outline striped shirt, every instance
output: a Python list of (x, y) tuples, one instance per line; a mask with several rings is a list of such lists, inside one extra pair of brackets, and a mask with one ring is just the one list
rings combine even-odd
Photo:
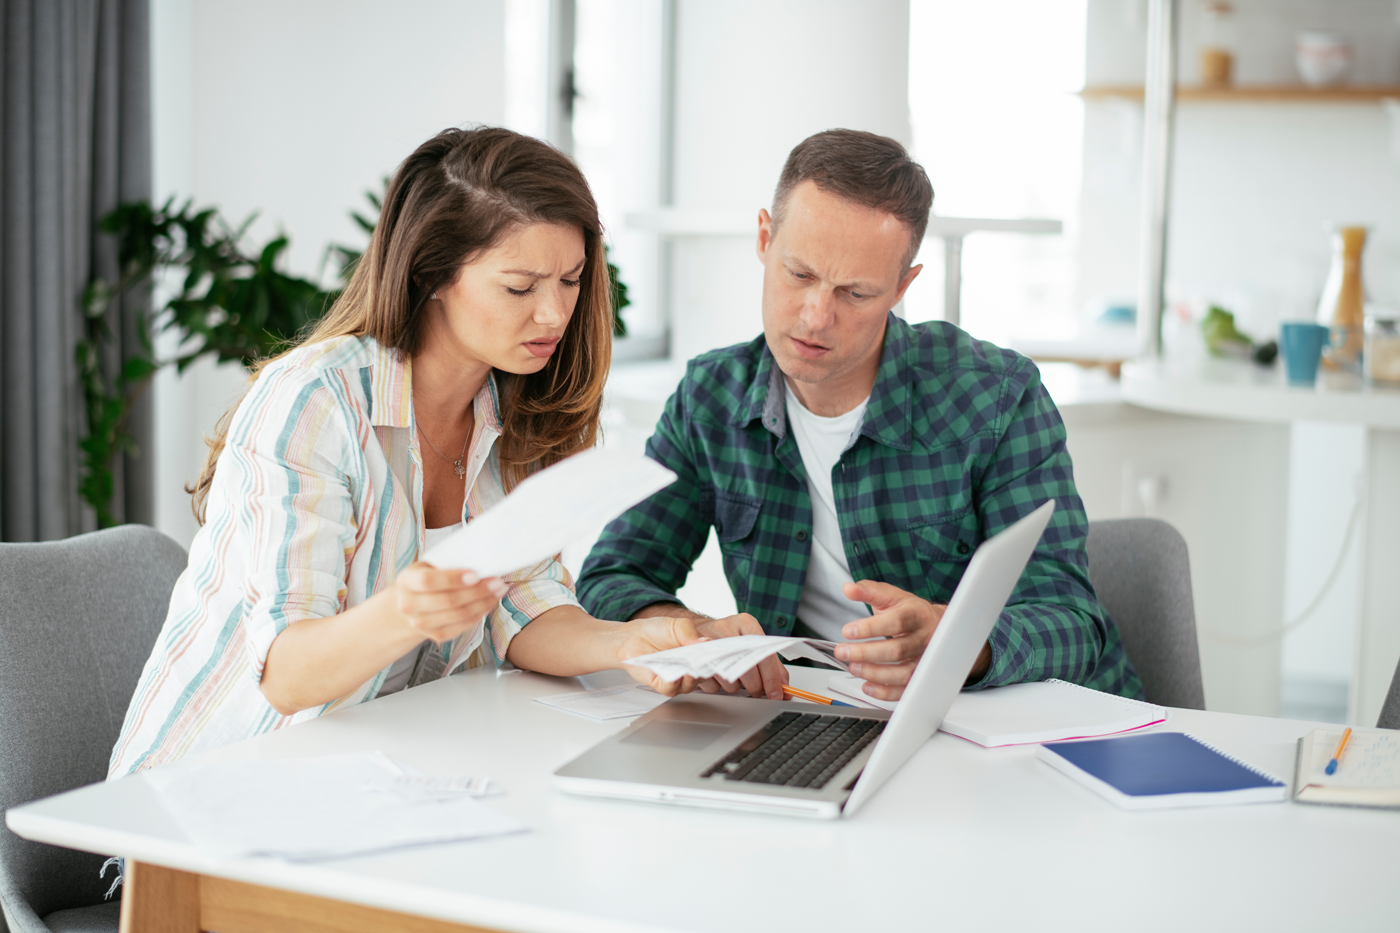
[[(192, 543), (188, 567), (177, 582), (165, 624), (140, 679), (110, 760), (109, 777), (117, 777), (313, 718), (378, 696), (389, 665), (343, 698), (284, 717), (272, 707), (258, 687), (270, 645), (282, 630), (301, 619), (334, 616), (384, 590), (424, 550), (423, 471), (413, 412), (410, 360), (369, 337), (342, 337), (300, 348), (266, 366), (233, 416), (207, 502), (207, 521)], [(509, 641), (529, 621), (557, 605), (577, 605), (568, 573), (556, 559), (502, 578), (509, 591), (483, 623), (441, 646), (445, 674), (464, 664), (502, 663)], [(505, 497), (495, 443), (502, 431), (495, 378), (489, 378), (474, 400), (475, 425), (467, 461), (465, 521), (481, 514)]]

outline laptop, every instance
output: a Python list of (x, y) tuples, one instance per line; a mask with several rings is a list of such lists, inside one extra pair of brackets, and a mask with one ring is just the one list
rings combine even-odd
[(855, 813), (940, 726), (1042, 535), (1055, 507), (1052, 499), (978, 548), (895, 710), (817, 707), (805, 704), (723, 695), (690, 694), (673, 698), (553, 772), (556, 786), (570, 794), (740, 811), (833, 819)]

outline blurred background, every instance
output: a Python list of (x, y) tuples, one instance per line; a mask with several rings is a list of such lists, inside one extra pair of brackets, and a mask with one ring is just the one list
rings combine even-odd
[[(607, 443), (640, 448), (690, 356), (758, 335), (761, 268), (753, 253), (757, 211), (768, 206), (786, 152), (808, 134), (836, 126), (870, 130), (903, 141), (933, 178), (936, 218), (918, 261), (925, 266), (898, 312), (913, 322), (953, 317), (972, 334), (1033, 355), (1065, 416), (1079, 485), (1091, 519), (1150, 514), (1173, 522), (1190, 543), (1208, 705), (1213, 709), (1371, 723), (1400, 650), (1400, 614), (1380, 570), (1400, 552), (1385, 528), (1400, 525), (1400, 509), (1380, 501), (1394, 485), (1400, 397), (1356, 388), (1377, 415), (1263, 404), (1253, 415), (1207, 387), (1191, 405), (1148, 404), (1121, 367), (1139, 353), (1135, 325), (1141, 275), (1148, 0), (201, 0), (152, 0), (124, 6), (149, 42), (149, 198), (216, 206), (256, 245), (286, 234), (281, 269), (330, 289), (338, 273), (328, 247), (363, 248), (367, 234), (351, 217), (415, 146), (447, 125), (498, 124), (540, 137), (573, 154), (592, 183), (629, 299), (606, 404)], [(1258, 346), (1278, 337), (1280, 323), (1315, 319), (1332, 258), (1324, 226), (1336, 222), (1370, 227), (1364, 258), (1368, 310), (1379, 317), (1400, 305), (1400, 9), (1397, 0), (1177, 0), (1178, 95), (1166, 241), (1164, 360), (1184, 366), (1210, 363), (1199, 325), (1215, 304)], [(124, 456), (124, 519), (149, 522), (187, 546), (196, 529), (182, 485), (196, 477), (205, 452), (201, 439), (243, 387), (243, 368), (204, 357), (180, 374), (168, 366), (155, 374), (138, 454)], [(695, 608), (720, 614), (733, 608), (712, 548), (681, 595)], [(1305, 35), (1330, 37), (1346, 68), (1319, 81), (1307, 70)], [(1277, 370), (1238, 361), (1244, 384), (1280, 386)], [(6, 540), (53, 536), (9, 521)], [(157, 357), (175, 356), (180, 338), (160, 335)], [(65, 533), (92, 526), (79, 507)], [(576, 570), (588, 548), (583, 541), (565, 557)], [(1318, 387), (1323, 402), (1350, 389)]]

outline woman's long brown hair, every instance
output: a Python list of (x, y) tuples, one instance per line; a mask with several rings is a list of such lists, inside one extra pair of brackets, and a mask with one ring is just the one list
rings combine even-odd
[[(336, 337), (368, 335), (411, 356), (419, 350), (425, 304), (434, 290), (452, 283), (465, 262), (518, 226), (533, 223), (567, 224), (583, 231), (586, 255), (578, 301), (564, 336), (543, 371), (527, 376), (497, 372), (503, 429), (497, 450), (507, 490), (529, 474), (595, 444), (604, 383), (610, 362), (612, 323), (611, 299), (599, 213), (585, 178), (569, 157), (540, 141), (506, 129), (446, 129), (422, 145), (398, 168), (386, 194), (380, 221), (349, 283), (327, 313), (296, 345), (304, 346)], [(206, 499), (237, 403), (219, 419), (202, 474), (189, 490), (195, 516), (203, 525)], [(255, 364), (250, 383), (277, 356)]]

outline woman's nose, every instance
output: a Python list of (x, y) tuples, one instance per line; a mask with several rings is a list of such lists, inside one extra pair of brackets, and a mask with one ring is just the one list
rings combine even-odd
[(534, 321), (539, 324), (549, 326), (555, 326), (567, 320), (571, 306), (571, 294), (562, 285), (554, 288), (543, 289), (539, 299), (535, 306)]

